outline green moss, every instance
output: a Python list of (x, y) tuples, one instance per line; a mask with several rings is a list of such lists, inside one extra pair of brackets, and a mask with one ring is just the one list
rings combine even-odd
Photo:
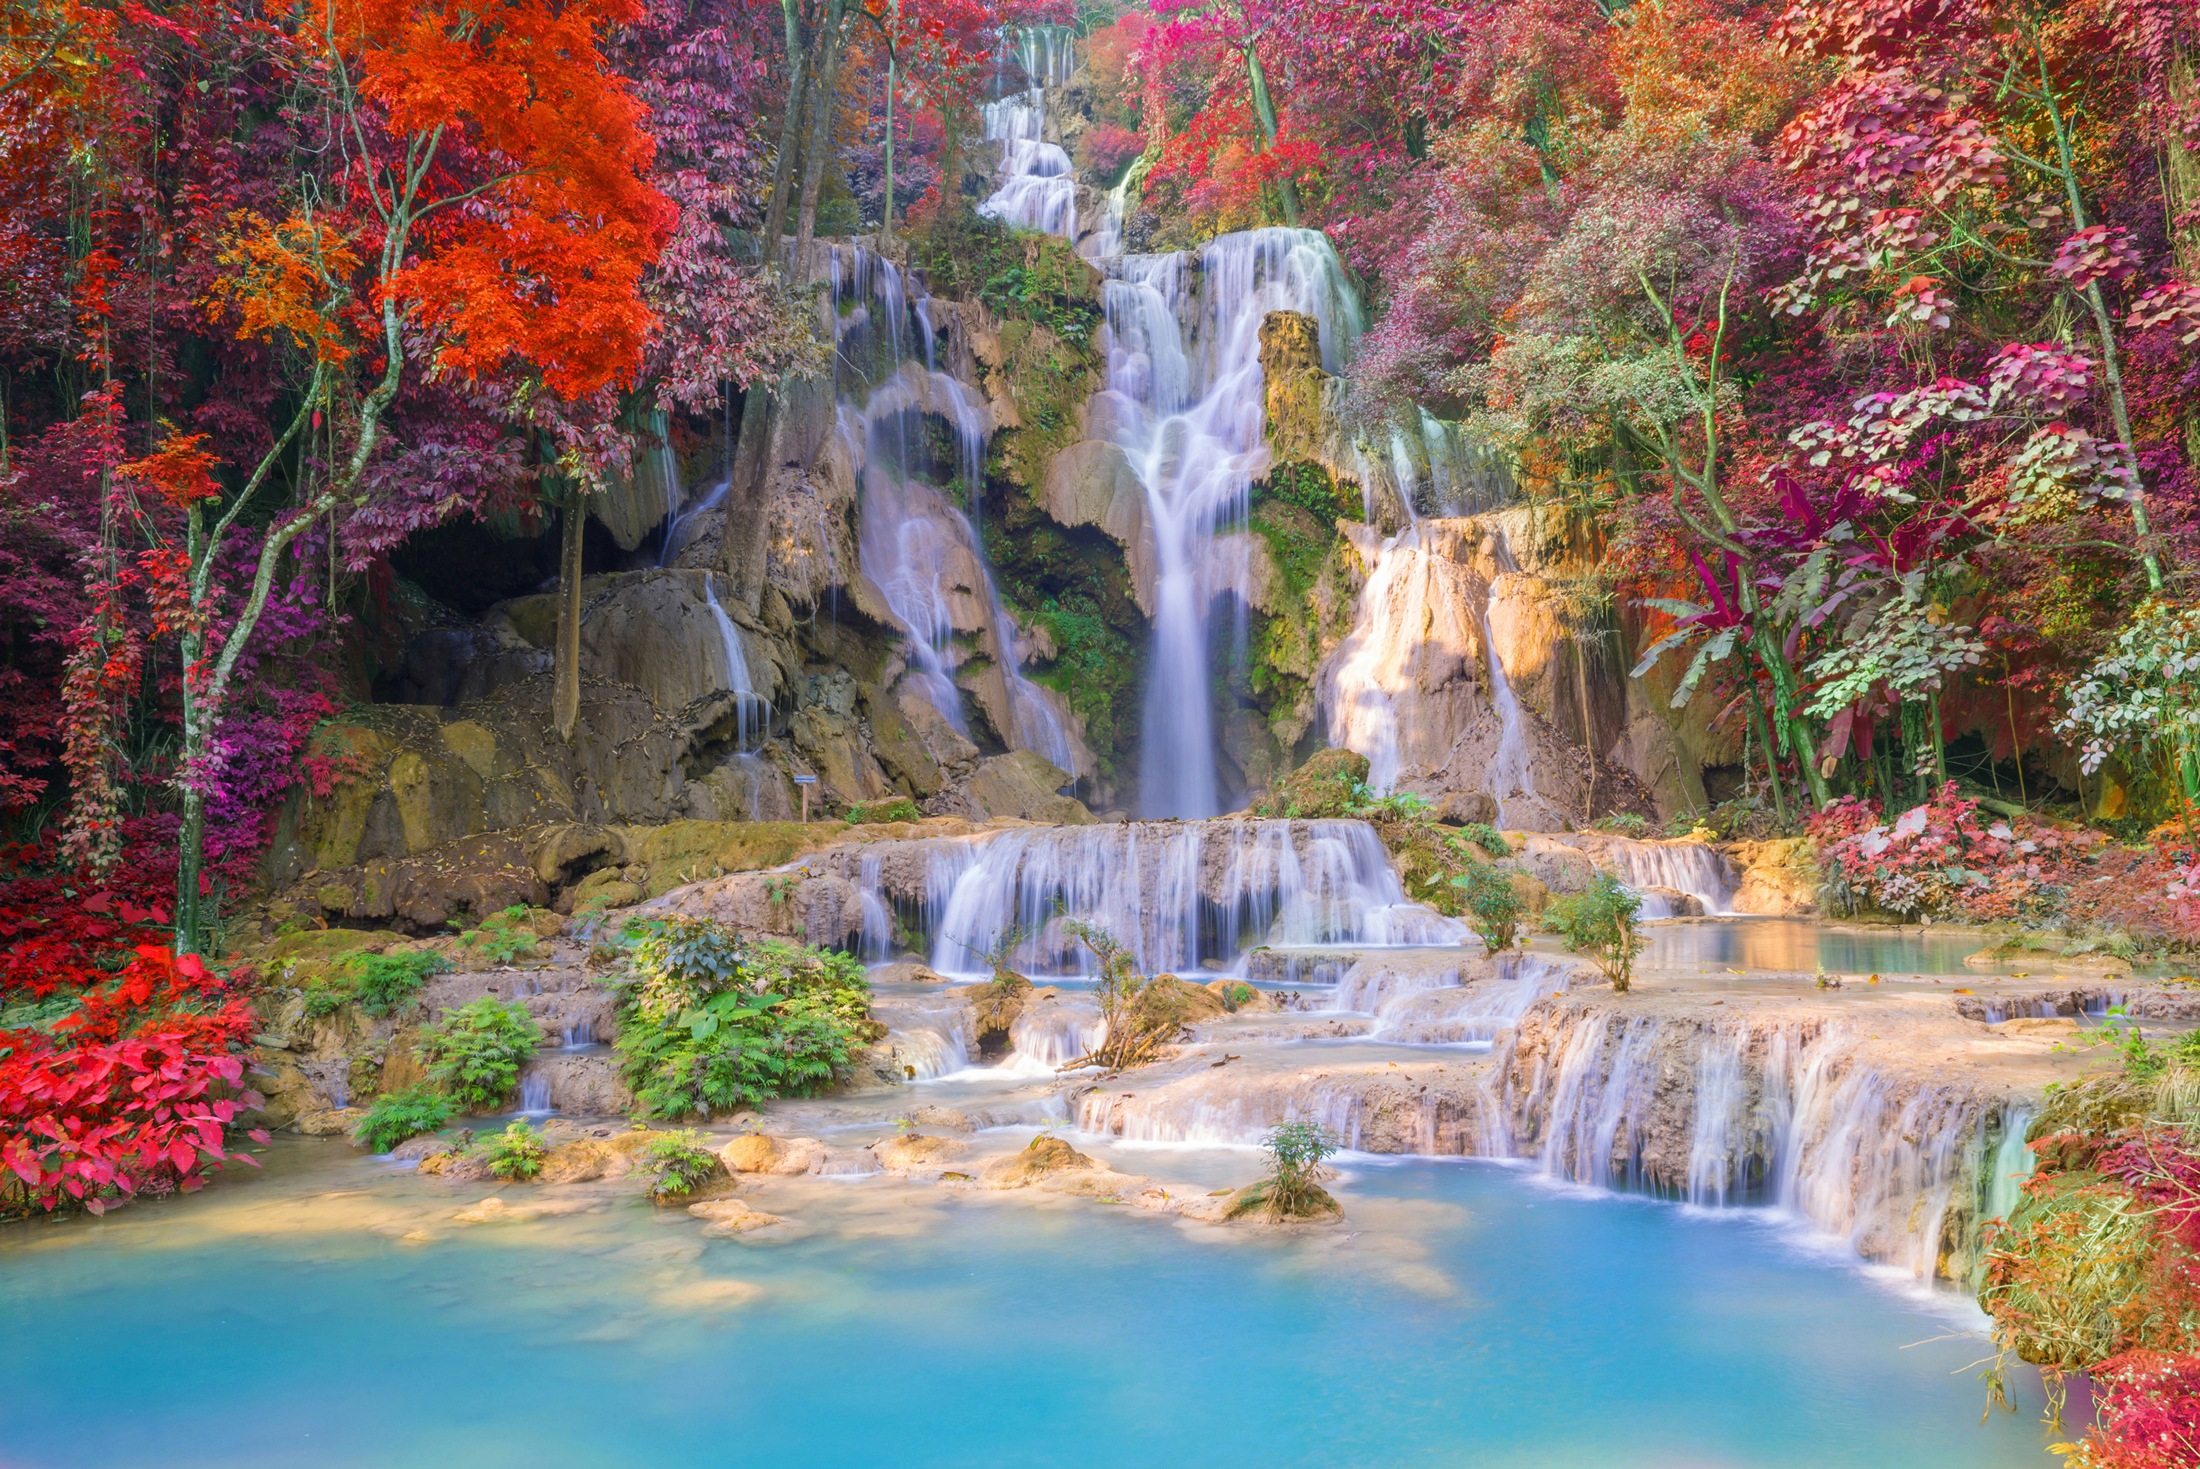
[(1336, 478), (1322, 465), (1307, 461), (1294, 461), (1275, 466), (1267, 477), (1251, 486), (1251, 497), (1256, 510), (1263, 505), (1290, 505), (1305, 510), (1327, 525), (1340, 518), (1356, 521), (1365, 519), (1360, 489), (1350, 481)]
[(1118, 712), (1127, 714), (1133, 706), (1138, 670), (1137, 648), (1103, 617), (1094, 599), (1074, 590), (1061, 597), (1047, 597), (1036, 607), (1019, 613), (1019, 620), (1045, 629), (1055, 644), (1056, 657), (1032, 670), (1032, 678), (1063, 695), (1086, 726), (1089, 742), (1096, 748), (1117, 749), (1125, 732), (1117, 727)]
[(1065, 239), (1037, 232), (1016, 230), (995, 219), (967, 211), (941, 220), (914, 242), (913, 254), (935, 295), (983, 302), (1000, 317), (1044, 327), (1065, 343), (1089, 349), (1103, 319), (1096, 274)]

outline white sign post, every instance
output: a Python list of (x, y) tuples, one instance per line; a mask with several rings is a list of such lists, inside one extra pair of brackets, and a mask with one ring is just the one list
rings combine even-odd
[(793, 781), (801, 789), (802, 803), (802, 821), (806, 824), (809, 819), (810, 788), (817, 783), (818, 777), (813, 774), (799, 774), (792, 777)]

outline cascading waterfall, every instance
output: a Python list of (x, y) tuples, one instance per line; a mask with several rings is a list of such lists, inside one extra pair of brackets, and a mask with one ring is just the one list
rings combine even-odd
[[(1634, 888), (1664, 888), (1695, 896), (1707, 915), (1733, 914), (1732, 902), (1741, 884), (1729, 861), (1714, 848), (1700, 841), (1650, 842), (1613, 837), (1606, 845), (1603, 853), (1623, 882)], [(1673, 916), (1646, 905), (1641, 917), (1650, 918)]]
[[(836, 355), (836, 432), (860, 469), (859, 562), (906, 635), (911, 667), (905, 676), (959, 733), (972, 732), (957, 674), (967, 659), (957, 640), (958, 628), (982, 621), (993, 630), (991, 659), (1001, 679), (1006, 708), (998, 734), (1011, 748), (1035, 750), (1076, 778), (1079, 763), (1066, 721), (1052, 699), (1023, 674), (1013, 629), (998, 596), (975, 524), (926, 477), (921, 422), (928, 413), (948, 423), (956, 449), (950, 473), (976, 507), (990, 423), (985, 409), (961, 382), (935, 369), (927, 303), (892, 262), (861, 246), (835, 246), (830, 277), (834, 317), (842, 347)], [(923, 334), (923, 360), (911, 357), (910, 322)], [(983, 617), (956, 602), (969, 594), (982, 600)]]
[(1076, 185), (1069, 156), (1059, 145), (1045, 140), (1049, 90), (1067, 83), (1074, 59), (1070, 35), (1058, 26), (1019, 27), (1013, 34), (1016, 55), (1027, 86), (981, 107), (986, 138), (1001, 144), (1001, 184), (994, 194), (978, 206), (979, 211), (1015, 226), (1069, 238), (1077, 233)]
[(735, 696), (737, 729), (736, 750), (742, 754), (753, 753), (757, 741), (768, 735), (770, 705), (756, 691), (738, 630), (716, 597), (712, 574), (704, 574), (705, 602), (718, 631), (727, 690)]
[(928, 943), (930, 965), (940, 973), (975, 976), (986, 972), (980, 957), (1014, 927), (1027, 933), (1013, 959), (1026, 974), (1080, 976), (1091, 973), (1089, 954), (1054, 921), (1060, 913), (1098, 923), (1130, 946), (1141, 972), (1187, 972), (1233, 965), (1254, 944), (1455, 945), (1468, 936), (1463, 924), (1408, 901), (1371, 826), (1351, 821), (1228, 820), (1194, 824), (1135, 823), (1015, 829), (972, 839), (937, 839), (907, 845), (888, 871), (872, 857), (849, 859), (841, 875), (897, 913), (905, 929)]
[(723, 506), (730, 492), (731, 478), (722, 478), (701, 496), (688, 501), (677, 508), (665, 527), (659, 550), (657, 564), (660, 568), (672, 565), (686, 541), (694, 532), (701, 519)]
[(1361, 328), (1357, 304), (1327, 238), (1313, 230), (1269, 228), (1222, 236), (1192, 255), (1128, 256), (1106, 263), (1107, 386), (1118, 408), (1111, 430), (1145, 488), (1156, 557), (1152, 648), (1142, 730), (1141, 808), (1148, 816), (1202, 818), (1221, 810), (1209, 678), (1209, 613), (1215, 599), (1230, 594), (1239, 610), (1249, 601), (1250, 556), (1244, 543), (1226, 544), (1217, 534), (1246, 520), (1253, 478), (1267, 466), (1259, 328), (1270, 311), (1296, 311), (1317, 319), (1325, 364), (1334, 368)]

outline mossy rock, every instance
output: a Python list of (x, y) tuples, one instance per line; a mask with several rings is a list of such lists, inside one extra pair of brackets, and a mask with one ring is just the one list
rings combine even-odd
[(1331, 749), (1318, 752), (1297, 769), (1277, 781), (1271, 792), (1253, 807), (1254, 814), (1267, 817), (1288, 817), (1296, 819), (1330, 819), (1343, 817), (1352, 803), (1356, 788), (1365, 784), (1370, 768), (1366, 757), (1349, 750)]
[(1289, 1224), (1338, 1222), (1343, 1216), (1342, 1205), (1319, 1185), (1305, 1184), (1290, 1201), (1280, 1201), (1275, 1197), (1271, 1179), (1236, 1190), (1226, 1201), (1222, 1216), (1225, 1220)]
[(327, 962), (358, 953), (380, 953), (401, 941), (404, 936), (389, 931), (340, 929), (306, 930), (284, 935), (274, 941), (269, 950), (269, 961), (279, 964), (287, 961), (304, 960)]

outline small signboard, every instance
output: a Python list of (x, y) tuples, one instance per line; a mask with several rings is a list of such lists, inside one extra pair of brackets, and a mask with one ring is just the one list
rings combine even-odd
[(810, 792), (809, 788), (817, 783), (818, 777), (813, 774), (797, 774), (792, 777), (793, 782), (801, 788), (802, 802), (802, 822), (807, 823), (808, 819)]

